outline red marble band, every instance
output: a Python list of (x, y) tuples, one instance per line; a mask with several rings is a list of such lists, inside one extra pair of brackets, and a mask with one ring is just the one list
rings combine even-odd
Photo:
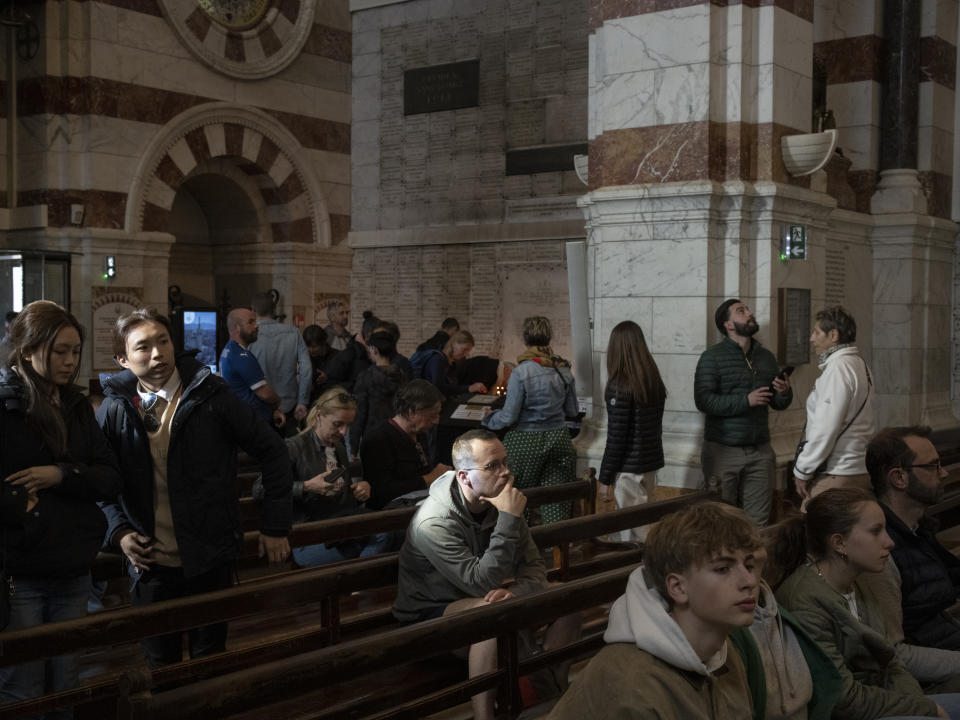
[(799, 131), (778, 124), (718, 123), (703, 121), (670, 125), (607, 131), (590, 143), (589, 156), (590, 187), (699, 180), (769, 180), (801, 186), (809, 186), (808, 178), (791, 178), (786, 171), (780, 151), (780, 138)]
[(920, 37), (920, 82), (932, 81), (951, 89), (955, 89), (957, 47), (939, 36)]
[(768, 6), (775, 6), (812, 23), (814, 4), (813, 0), (592, 0), (590, 8), (590, 28), (591, 32), (602, 26), (605, 21), (707, 4), (719, 7), (742, 5), (753, 8)]
[(918, 175), (927, 200), (927, 211), (929, 215), (946, 219), (951, 219), (952, 198), (952, 178), (948, 175), (933, 171), (920, 171)]
[[(20, 84), (19, 113), (21, 117), (42, 114), (96, 115), (140, 122), (163, 124), (191, 107), (211, 101), (211, 98), (91, 77), (80, 78), (72, 77), (46, 76), (38, 78), (23, 79)], [(291, 131), (301, 145), (306, 148), (346, 154), (350, 152), (350, 128), (349, 124), (270, 109), (262, 108)]]
[(824, 68), (827, 74), (827, 85), (863, 81), (882, 82), (882, 57), (883, 39), (875, 35), (864, 35), (814, 43), (814, 56), (818, 65)]

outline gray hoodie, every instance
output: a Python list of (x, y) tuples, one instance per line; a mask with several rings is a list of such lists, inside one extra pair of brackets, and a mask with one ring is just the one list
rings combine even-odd
[(440, 615), (449, 603), (469, 597), (482, 598), (491, 590), (506, 586), (517, 596), (548, 587), (541, 553), (532, 540), (524, 518), (500, 512), (490, 505), (482, 515), (474, 516), (468, 509), (454, 471), (448, 471), (430, 486), (428, 497), (420, 506), (408, 526), (405, 542), (400, 552), (397, 596), (393, 609), (394, 616), (402, 622), (413, 622)]

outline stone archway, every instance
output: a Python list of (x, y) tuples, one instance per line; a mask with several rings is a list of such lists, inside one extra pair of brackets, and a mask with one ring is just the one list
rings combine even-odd
[(223, 103), (208, 103), (186, 111), (164, 125), (144, 154), (128, 198), (125, 227), (129, 233), (153, 232), (168, 233), (170, 213), (178, 189), (197, 168), (219, 158), (228, 158), (256, 183), (264, 204), (267, 229), (260, 241), (305, 243), (328, 248), (331, 242), (329, 213), (318, 182), (310, 166), (302, 162), (303, 150), (291, 133), (266, 113), (252, 108)]

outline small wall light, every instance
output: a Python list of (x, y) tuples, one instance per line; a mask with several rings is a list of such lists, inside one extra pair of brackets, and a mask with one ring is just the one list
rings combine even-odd
[(116, 275), (117, 269), (115, 256), (110, 255), (105, 257), (103, 279), (113, 279)]

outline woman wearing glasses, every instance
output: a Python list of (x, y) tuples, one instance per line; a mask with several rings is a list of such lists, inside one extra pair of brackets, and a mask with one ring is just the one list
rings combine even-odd
[[(313, 405), (306, 419), (306, 429), (298, 435), (286, 440), (293, 473), (294, 522), (307, 522), (347, 516), (366, 511), (362, 504), (370, 498), (370, 484), (365, 481), (352, 482), (344, 438), (356, 416), (357, 404), (355, 399), (338, 386), (323, 393)], [(292, 548), (293, 559), (301, 566), (313, 566), (382, 553), (390, 537), (386, 533), (334, 543)]]
[(818, 312), (810, 342), (819, 359), (821, 374), (807, 400), (806, 406), (807, 418), (804, 433), (804, 440), (795, 460), (794, 475), (798, 495), (804, 499), (834, 487), (858, 486), (869, 490), (870, 480), (865, 463), (866, 446), (875, 431), (872, 401), (872, 383), (869, 369), (854, 343), (856, 339), (856, 321), (841, 306), (834, 306)]
[[(578, 412), (575, 384), (569, 362), (553, 353), (550, 347), (552, 328), (547, 317), (533, 316), (525, 319), (522, 326), (522, 335), (526, 350), (517, 358), (518, 364), (510, 376), (504, 408), (491, 413), (482, 421), (485, 426), (493, 431), (510, 428), (503, 440), (518, 489), (553, 485), (575, 481), (575, 453), (565, 421), (566, 417), (576, 416)], [(540, 508), (543, 523), (551, 523), (570, 518), (570, 502), (546, 504)]]
[[(80, 370), (83, 330), (74, 316), (53, 302), (39, 301), (27, 305), (12, 324), (3, 350), (6, 357), (0, 371), (0, 504), (4, 507), (2, 535), (3, 570), (9, 582), (11, 613), (7, 631), (85, 616), (90, 583), (89, 569), (102, 543), (107, 523), (95, 501), (114, 499), (122, 484), (114, 456), (94, 417), (93, 410), (74, 384)], [(77, 655), (68, 655), (20, 666), (0, 668), (0, 702), (12, 702), (73, 687), (78, 677)], [(71, 710), (49, 713), (45, 717), (72, 717)]]

